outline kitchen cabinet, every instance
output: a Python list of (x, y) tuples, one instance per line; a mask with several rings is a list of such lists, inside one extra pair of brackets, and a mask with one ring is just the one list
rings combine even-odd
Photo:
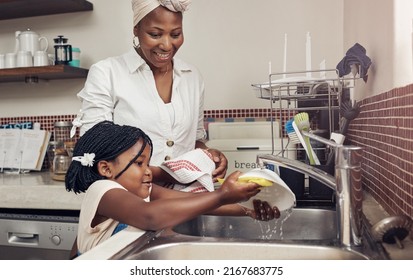
[(80, 67), (74, 67), (67, 65), (50, 65), (52, 66), (29, 67), (24, 67), (4, 69), (0, 69), (0, 83), (9, 82), (36, 82), (40, 80), (66, 79), (83, 78), (87, 78), (88, 69), (78, 68)]
[(83, 0), (0, 0), (0, 20), (12, 19), (26, 17), (40, 16), (56, 14), (89, 11), (93, 10), (93, 4), (87, 1)]

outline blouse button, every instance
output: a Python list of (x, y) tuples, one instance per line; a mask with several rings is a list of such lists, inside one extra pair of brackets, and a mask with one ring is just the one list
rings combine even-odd
[(172, 158), (169, 156), (165, 156), (165, 161), (170, 160)]
[(170, 140), (169, 139), (166, 143), (168, 147), (172, 147), (174, 145), (174, 141)]

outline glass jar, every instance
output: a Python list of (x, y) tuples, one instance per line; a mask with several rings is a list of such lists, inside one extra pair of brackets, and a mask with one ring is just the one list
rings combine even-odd
[(54, 123), (54, 141), (58, 141), (63, 143), (66, 142), (71, 141), (70, 136), (70, 131), (72, 127), (72, 122), (68, 121), (60, 121)]
[(47, 161), (50, 172), (54, 173), (53, 172), (53, 163), (55, 155), (63, 153), (61, 152), (64, 148), (63, 142), (55, 141), (50, 141), (48, 146), (47, 153)]
[(67, 155), (55, 155), (53, 162), (53, 173), (56, 175), (62, 175), (66, 174), (67, 171), (71, 162), (71, 158)]

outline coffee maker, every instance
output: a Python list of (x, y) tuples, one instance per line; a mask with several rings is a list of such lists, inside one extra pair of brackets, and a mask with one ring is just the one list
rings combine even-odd
[(58, 65), (64, 64), (67, 65), (72, 59), (72, 46), (68, 44), (67, 45), (68, 39), (61, 35), (59, 35), (58, 38), (54, 38), (54, 40), (55, 46), (54, 44), (55, 52), (55, 64)]

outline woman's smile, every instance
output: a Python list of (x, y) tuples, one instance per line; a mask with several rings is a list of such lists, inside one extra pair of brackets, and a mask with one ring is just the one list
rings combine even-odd
[(154, 51), (153, 53), (154, 53), (158, 61), (159, 60), (161, 62), (168, 62), (172, 59), (173, 53), (171, 52), (166, 53), (164, 52), (158, 52)]

